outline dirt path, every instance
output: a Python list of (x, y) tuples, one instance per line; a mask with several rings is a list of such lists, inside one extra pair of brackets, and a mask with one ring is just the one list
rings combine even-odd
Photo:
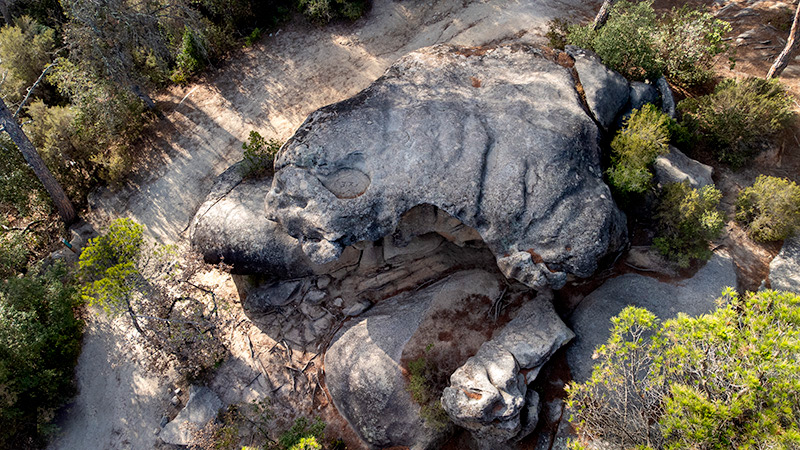
[[(217, 175), (242, 157), (241, 143), (253, 129), (267, 137), (288, 138), (309, 113), (322, 106), (348, 98), (369, 85), (397, 58), (415, 49), (439, 43), (470, 45), (510, 41), (542, 43), (547, 21), (557, 16), (590, 16), (600, 1), (556, 0), (465, 0), (461, 1), (375, 0), (372, 11), (354, 24), (338, 24), (318, 29), (299, 18), (240, 54), (196, 85), (175, 88), (157, 98), (166, 118), (150, 129), (140, 152), (148, 157), (137, 162), (141, 167), (132, 181), (116, 191), (105, 189), (91, 195), (88, 219), (99, 229), (110, 219), (126, 215), (145, 225), (150, 234), (164, 243), (185, 243), (188, 225)], [(79, 394), (60, 423), (62, 430), (49, 448), (54, 449), (148, 449), (161, 447), (156, 431), (169, 398), (170, 378), (152, 373), (133, 356), (125, 338), (125, 328), (102, 318), (89, 321), (77, 370)], [(247, 349), (233, 349), (232, 366), (246, 360)], [(223, 398), (226, 403), (249, 399)], [(220, 369), (222, 376), (232, 370)], [(242, 367), (243, 373), (253, 368)]]

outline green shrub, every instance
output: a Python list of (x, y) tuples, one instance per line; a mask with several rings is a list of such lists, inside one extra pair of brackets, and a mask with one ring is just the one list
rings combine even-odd
[(548, 30), (545, 36), (548, 40), (548, 45), (552, 48), (562, 50), (564, 50), (566, 45), (568, 44), (567, 37), (569, 33), (569, 22), (563, 19), (555, 18), (548, 22)]
[(0, 277), (6, 279), (24, 271), (27, 265), (30, 253), (25, 233), (14, 231), (0, 233)]
[(663, 16), (659, 26), (657, 42), (659, 57), (663, 65), (663, 70), (669, 79), (680, 85), (689, 86), (701, 84), (710, 80), (714, 74), (711, 70), (714, 58), (728, 50), (728, 44), (723, 39), (725, 34), (731, 31), (730, 23), (717, 19), (709, 11), (693, 9), (685, 5)]
[(253, 29), (253, 31), (246, 37), (245, 38), (245, 46), (251, 46), (258, 42), (261, 37), (263, 33), (263, 31), (259, 28), (257, 27)]
[(583, 440), (601, 439), (614, 448), (661, 449), (715, 449), (798, 448), (800, 444), (800, 303), (800, 296), (789, 292), (761, 291), (741, 298), (729, 287), (718, 301), (719, 309), (706, 315), (691, 318), (683, 314), (661, 324), (652, 313), (640, 308), (628, 307), (612, 320), (613, 328), (608, 342), (596, 350), (597, 363), (589, 380), (568, 386), (568, 402), (579, 437)]
[(58, 87), (59, 92), (71, 99), (74, 118), (71, 126), (70, 139), (76, 152), (72, 159), (86, 167), (86, 176), (95, 183), (98, 178), (108, 182), (119, 183), (131, 170), (129, 147), (140, 135), (148, 119), (143, 102), (129, 91), (121, 89), (108, 80), (95, 77), (86, 69), (66, 59), (59, 59), (59, 64), (51, 72), (48, 79)]
[(63, 265), (57, 264), (47, 269), (35, 268), (22, 277), (13, 277), (0, 283), (0, 448), (19, 449), (39, 448), (54, 429), (50, 423), (57, 408), (74, 393), (73, 370), (79, 354), (82, 324), (75, 316), (74, 311), (79, 301), (78, 292)]
[(180, 84), (187, 82), (190, 76), (200, 71), (205, 67), (207, 59), (206, 53), (197, 35), (187, 26), (184, 30), (182, 37), (182, 43), (176, 58), (176, 67), (171, 77), (174, 82)]
[(785, 239), (800, 230), (800, 186), (788, 179), (769, 176), (760, 175), (752, 186), (745, 188), (739, 193), (736, 203), (736, 219), (746, 224), (748, 233), (754, 240), (762, 242), (781, 240)]
[(442, 392), (437, 392), (433, 385), (432, 379), (433, 375), (433, 369), (429, 360), (424, 356), (408, 362), (408, 366), (409, 380), (406, 388), (415, 402), (420, 405), (420, 415), (427, 426), (438, 431), (444, 430), (447, 426), (449, 422), (449, 417), (442, 407), (439, 398)]
[(702, 97), (684, 100), (679, 103), (678, 109), (686, 126), (697, 133), (701, 144), (713, 151), (717, 159), (736, 168), (741, 166), (763, 147), (770, 137), (785, 127), (792, 114), (792, 101), (782, 85), (776, 80), (769, 81), (757, 78), (749, 78), (740, 81), (732, 80), (725, 80), (717, 86), (713, 93)]
[(652, 174), (650, 169), (657, 156), (668, 153), (669, 129), (668, 131), (669, 117), (663, 113), (650, 103), (637, 110), (635, 109), (611, 143), (612, 153), (612, 165), (608, 171), (609, 181), (617, 190), (624, 194), (635, 193), (641, 194), (647, 191), (651, 185)]
[(669, 259), (674, 261), (681, 267), (688, 267), (692, 259), (707, 260), (712, 255), (708, 247), (708, 243), (719, 236), (724, 226), (725, 219), (723, 214), (717, 207), (722, 195), (720, 191), (713, 186), (705, 186), (699, 189), (692, 189), (687, 182), (670, 184), (665, 186), (661, 194), (659, 207), (656, 216), (659, 228), (658, 235), (654, 240), (654, 244), (659, 251)]
[(23, 99), (28, 89), (36, 81), (47, 64), (51, 61), (56, 42), (54, 30), (39, 24), (29, 17), (23, 16), (16, 20), (14, 25), (0, 27), (0, 78), (5, 78), (0, 87), (0, 92), (5, 98), (6, 103), (18, 103)]
[(636, 3), (621, 0), (612, 7), (608, 20), (600, 30), (595, 31), (592, 23), (585, 25), (575, 25), (568, 27), (567, 43), (580, 47), (593, 50), (607, 66), (619, 72), (627, 78), (639, 80), (656, 78), (663, 72), (656, 48), (657, 17), (652, 7), (652, 0), (647, 0)]
[(242, 176), (245, 178), (263, 175), (269, 172), (273, 169), (273, 164), (275, 156), (282, 146), (281, 142), (275, 139), (266, 140), (257, 131), (251, 131), (249, 135), (249, 140), (241, 145), (244, 150), (243, 161), (241, 167)]
[(335, 18), (344, 18), (350, 20), (355, 20), (362, 16), (366, 10), (367, 6), (366, 0), (297, 0), (297, 7), (306, 17), (315, 22), (320, 23), (326, 23)]
[(0, 135), (0, 210), (5, 214), (11, 214), (19, 216), (27, 216), (32, 214), (36, 211), (48, 212), (52, 205), (49, 197), (31, 169), (27, 164), (18, 149), (11, 141), (6, 133)]
[[(592, 24), (567, 26), (566, 37), (567, 43), (595, 51), (605, 64), (631, 80), (654, 79), (663, 74), (678, 84), (689, 86), (709, 81), (714, 58), (729, 49), (722, 37), (731, 30), (728, 23), (715, 18), (707, 11), (694, 9), (684, 6), (659, 16), (654, 11), (650, 0), (634, 3), (623, 0), (612, 7), (608, 20), (605, 25), (596, 31)], [(553, 23), (548, 36), (553, 44), (560, 45), (563, 23)]]
[[(322, 439), (326, 425), (319, 417), (310, 422), (306, 417), (298, 417), (290, 428), (284, 432), (279, 436), (275, 450), (302, 450), (320, 448), (317, 440)], [(313, 444), (318, 447), (308, 446)], [(300, 444), (307, 446), (308, 447), (304, 447)]]

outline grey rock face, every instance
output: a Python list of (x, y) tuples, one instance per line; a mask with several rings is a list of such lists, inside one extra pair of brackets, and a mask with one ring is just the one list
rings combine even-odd
[(654, 163), (654, 168), (656, 181), (662, 185), (679, 182), (688, 181), (692, 188), (697, 189), (707, 185), (714, 185), (712, 178), (713, 168), (690, 158), (674, 147), (670, 146), (668, 154), (658, 156)]
[(575, 59), (575, 70), (576, 70), (585, 94), (586, 101), (591, 112), (604, 129), (608, 129), (614, 124), (621, 109), (628, 103), (630, 91), (629, 83), (623, 76), (603, 65), (598, 56), (592, 52), (573, 46), (566, 46), (566, 52)]
[(419, 416), (419, 407), (407, 391), (401, 361), (404, 349), (425, 318), (436, 305), (444, 305), (448, 308), (458, 308), (468, 296), (479, 295), (494, 298), (500, 295), (499, 282), (495, 276), (482, 271), (470, 271), (457, 273), (420, 291), (402, 294), (383, 301), (345, 326), (335, 337), (324, 358), (327, 385), (336, 407), (362, 439), (374, 448), (407, 446), (415, 450), (430, 448), (443, 436), (443, 432), (428, 427)]
[(193, 429), (198, 429), (203, 427), (210, 421), (215, 419), (218, 411), (223, 407), (222, 403), (218, 396), (212, 391), (206, 387), (200, 387), (192, 386), (190, 390), (190, 396), (186, 405), (173, 420), (164, 426), (159, 436), (165, 443), (184, 446), (192, 444), (191, 435)]
[[(277, 160), (275, 178), (267, 198), (267, 214), (298, 240), (305, 253), (317, 264), (335, 260), (346, 246), (362, 241), (375, 241), (395, 231), (400, 216), (418, 205), (434, 205), (478, 232), (496, 257), (503, 273), (535, 288), (563, 286), (567, 273), (586, 278), (596, 270), (598, 259), (621, 248), (626, 240), (625, 219), (612, 200), (608, 187), (603, 183), (599, 164), (598, 129), (581, 105), (570, 71), (536, 48), (522, 46), (467, 50), (438, 46), (411, 53), (394, 64), (385, 75), (355, 97), (313, 112), (283, 148)], [(596, 82), (597, 88), (616, 82), (610, 77)]]
[(676, 106), (672, 92), (672, 91), (666, 79), (662, 75), (656, 82), (656, 86), (661, 96), (662, 112), (668, 115), (672, 118), (674, 118), (676, 113)]
[[(536, 423), (530, 424), (529, 410), (525, 415), (528, 423), (521, 422), (523, 409), (526, 405), (527, 386), (537, 375), (541, 367), (557, 349), (571, 340), (575, 336), (559, 318), (552, 307), (552, 296), (541, 293), (537, 298), (526, 303), (511, 322), (506, 325), (496, 337), (482, 345), (476, 354), (452, 374), (449, 387), (444, 390), (441, 403), (453, 422), (473, 432), (478, 440), (489, 440), (495, 442), (507, 441), (518, 437), (523, 429), (532, 429)], [(538, 412), (538, 395), (535, 407)]]
[(192, 222), (190, 229), (190, 238), (194, 249), (201, 253), (208, 263), (217, 263), (221, 260), (233, 266), (233, 272), (251, 274), (256, 273), (273, 275), (279, 278), (293, 278), (312, 274), (310, 263), (301, 250), (298, 242), (273, 221), (267, 220), (263, 199), (272, 182), (272, 178), (242, 180), (240, 163), (236, 163), (218, 177), (205, 201), (200, 207)]
[(630, 83), (630, 93), (629, 102), (631, 109), (639, 109), (646, 104), (658, 104), (660, 101), (660, 97), (658, 89), (651, 84), (642, 82), (635, 81)]
[(726, 286), (736, 286), (736, 275), (732, 260), (726, 253), (718, 252), (691, 278), (673, 284), (636, 274), (626, 274), (608, 281), (585, 298), (571, 315), (569, 323), (576, 336), (567, 351), (568, 361), (574, 381), (581, 382), (590, 377), (594, 363), (591, 357), (596, 347), (606, 342), (610, 334), (610, 319), (629, 305), (647, 308), (662, 320), (670, 319), (681, 312), (691, 315), (699, 315), (715, 309), (715, 300)]
[(773, 260), (770, 264), (769, 280), (771, 289), (791, 291), (800, 294), (800, 236), (795, 236), (786, 240), (780, 252)]

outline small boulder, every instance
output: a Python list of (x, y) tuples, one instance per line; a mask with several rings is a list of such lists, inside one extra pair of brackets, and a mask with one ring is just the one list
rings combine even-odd
[(673, 146), (669, 146), (669, 152), (665, 155), (659, 155), (654, 162), (655, 180), (662, 186), (667, 184), (688, 181), (692, 188), (697, 189), (707, 185), (714, 186), (712, 176), (713, 172), (713, 168), (690, 158)]
[(795, 236), (785, 240), (784, 244), (778, 255), (774, 258), (770, 264), (769, 281), (772, 289), (790, 291), (800, 294), (800, 236)]
[[(523, 429), (531, 429), (529, 411), (523, 412), (526, 407), (527, 385), (534, 380), (543, 364), (562, 346), (575, 337), (555, 312), (552, 305), (552, 294), (543, 291), (534, 299), (524, 304), (513, 319), (491, 340), (483, 344), (475, 355), (452, 374), (449, 385), (442, 394), (442, 405), (454, 423), (471, 431), (479, 441), (502, 442), (518, 438)], [(538, 395), (536, 408), (538, 412)]]
[(661, 76), (656, 82), (656, 86), (659, 92), (661, 99), (661, 104), (662, 112), (668, 115), (669, 117), (674, 118), (676, 113), (676, 105), (672, 91), (665, 77)]
[(579, 383), (590, 377), (594, 364), (592, 354), (599, 345), (605, 344), (610, 334), (611, 324), (610, 319), (621, 312), (625, 307), (630, 305), (647, 308), (663, 321), (674, 317), (681, 312), (690, 315), (699, 315), (712, 311), (716, 306), (715, 301), (721, 294), (724, 287), (736, 286), (736, 274), (732, 259), (727, 253), (718, 252), (691, 278), (674, 283), (662, 282), (652, 278), (636, 274), (627, 274), (611, 279), (587, 296), (578, 306), (572, 314), (568, 322), (577, 336), (567, 350), (567, 357), (573, 379)]
[[(347, 323), (336, 335), (324, 358), (327, 386), (336, 407), (360, 437), (373, 448), (400, 446), (418, 450), (436, 448), (446, 431), (427, 425), (420, 415), (420, 406), (413, 401), (408, 391), (403, 360), (405, 351), (421, 331), (421, 327), (432, 328), (434, 335), (451, 333), (459, 336), (458, 342), (441, 344), (463, 346), (472, 340), (456, 333), (471, 333), (481, 337), (482, 333), (463, 327), (458, 330), (450, 330), (440, 317), (467, 307), (468, 299), (473, 297), (496, 298), (500, 293), (500, 281), (497, 276), (478, 270), (456, 273), (424, 289), (403, 293), (380, 302), (368, 311)], [(423, 337), (423, 346), (433, 343), (427, 337)], [(476, 315), (486, 318), (485, 313)], [(462, 316), (470, 313), (458, 312)]]
[(190, 390), (190, 396), (186, 405), (175, 418), (164, 426), (159, 435), (162, 441), (169, 444), (185, 446), (189, 445), (193, 443), (191, 437), (193, 431), (203, 427), (210, 421), (215, 419), (219, 410), (224, 406), (217, 395), (207, 387), (202, 387), (192, 386)]
[(591, 51), (568, 45), (565, 52), (575, 60), (575, 68), (584, 91), (587, 105), (597, 121), (607, 131), (615, 122), (619, 113), (629, 100), (630, 89), (628, 81), (620, 74), (603, 65), (599, 57)]

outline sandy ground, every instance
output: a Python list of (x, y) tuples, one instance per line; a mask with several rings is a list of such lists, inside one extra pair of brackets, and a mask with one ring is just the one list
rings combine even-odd
[[(267, 138), (287, 139), (310, 112), (322, 106), (348, 98), (379, 77), (394, 60), (415, 49), (439, 43), (470, 45), (509, 41), (542, 43), (547, 21), (558, 16), (589, 17), (600, 2), (571, 0), (433, 1), (411, 0), (375, 0), (373, 8), (365, 17), (352, 24), (336, 24), (320, 28), (297, 19), (262, 40), (257, 46), (245, 50), (195, 85), (174, 88), (156, 98), (167, 117), (149, 129), (142, 146), (138, 172), (129, 183), (117, 190), (104, 189), (91, 196), (88, 218), (98, 229), (110, 219), (126, 215), (145, 225), (151, 235), (164, 243), (185, 243), (188, 225), (216, 176), (242, 156), (241, 144), (254, 129)], [(54, 449), (147, 449), (160, 447), (156, 431), (168, 404), (174, 379), (153, 373), (140, 363), (121, 323), (95, 317), (88, 325), (77, 370), (79, 393), (60, 423), (62, 430), (49, 448)], [(271, 344), (269, 338), (240, 321), (231, 354), (212, 387), (237, 387), (222, 393), (225, 404), (250, 400), (274, 388), (262, 377), (252, 382), (261, 362), (246, 341), (257, 348)]]

